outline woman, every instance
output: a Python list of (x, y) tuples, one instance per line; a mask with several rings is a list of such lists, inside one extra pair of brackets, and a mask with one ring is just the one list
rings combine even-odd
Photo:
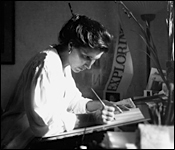
[(105, 101), (107, 105), (104, 108), (99, 101), (94, 101), (90, 99), (82, 97), (82, 95), (78, 89), (71, 74), (71, 70), (76, 73), (77, 73), (86, 69), (90, 69), (94, 62), (101, 57), (104, 53), (108, 51), (108, 48), (111, 41), (111, 36), (101, 24), (83, 15), (73, 15), (71, 19), (65, 24), (61, 30), (58, 38), (59, 44), (50, 47), (39, 53), (30, 60), (26, 65), (20, 77), (14, 92), (1, 119), (1, 148), (23, 148), (35, 137), (47, 137), (60, 134), (59, 133), (74, 129), (77, 124), (76, 114), (92, 113), (96, 112), (100, 123), (107, 123), (113, 120), (115, 107), (107, 106), (109, 104)]

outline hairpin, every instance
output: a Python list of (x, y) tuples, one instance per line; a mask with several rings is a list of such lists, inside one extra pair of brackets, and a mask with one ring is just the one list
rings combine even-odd
[(74, 13), (70, 3), (68, 3), (72, 16), (72, 20), (74, 21), (78, 19), (79, 17), (79, 15)]

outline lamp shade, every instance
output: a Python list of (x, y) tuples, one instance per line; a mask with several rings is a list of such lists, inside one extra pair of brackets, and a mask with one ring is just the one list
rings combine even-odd
[(167, 5), (167, 1), (123, 1), (123, 3), (127, 6), (129, 10), (140, 15), (145, 14), (155, 14), (157, 13), (164, 8), (166, 9)]

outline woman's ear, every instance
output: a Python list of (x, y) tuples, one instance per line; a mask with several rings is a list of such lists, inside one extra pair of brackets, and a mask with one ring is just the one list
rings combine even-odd
[(73, 43), (71, 42), (69, 42), (68, 47), (69, 50), (72, 49), (73, 45)]
[(68, 53), (70, 54), (72, 52), (72, 48), (73, 46), (72, 42), (69, 42), (68, 47)]

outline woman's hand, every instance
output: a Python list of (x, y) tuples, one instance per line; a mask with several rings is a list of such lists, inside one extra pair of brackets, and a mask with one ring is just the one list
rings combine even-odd
[(120, 111), (119, 111), (117, 106), (113, 103), (109, 101), (105, 100), (103, 100), (103, 101), (105, 105), (104, 107), (101, 102), (97, 100), (93, 100), (95, 101), (90, 101), (88, 102), (86, 107), (87, 111), (94, 113), (97, 123), (103, 124), (104, 123), (108, 123), (114, 120), (115, 119), (115, 115), (116, 113), (120, 113)]
[(108, 106), (111, 106), (115, 108), (115, 114), (122, 113), (122, 110), (115, 104), (113, 103), (115, 102), (111, 102), (107, 100), (103, 100), (104, 104)]
[(101, 114), (101, 119), (102, 123), (109, 123), (115, 119), (115, 115), (114, 111), (115, 113), (115, 108), (112, 106), (107, 106), (107, 105), (102, 109)]
[(107, 100), (103, 100), (103, 101), (105, 105), (105, 106), (102, 107), (101, 112), (100, 110), (96, 112), (96, 115), (98, 119), (99, 122), (100, 120), (100, 123), (109, 123), (114, 120), (115, 120), (115, 114), (122, 113), (121, 109), (112, 102), (111, 102)]

